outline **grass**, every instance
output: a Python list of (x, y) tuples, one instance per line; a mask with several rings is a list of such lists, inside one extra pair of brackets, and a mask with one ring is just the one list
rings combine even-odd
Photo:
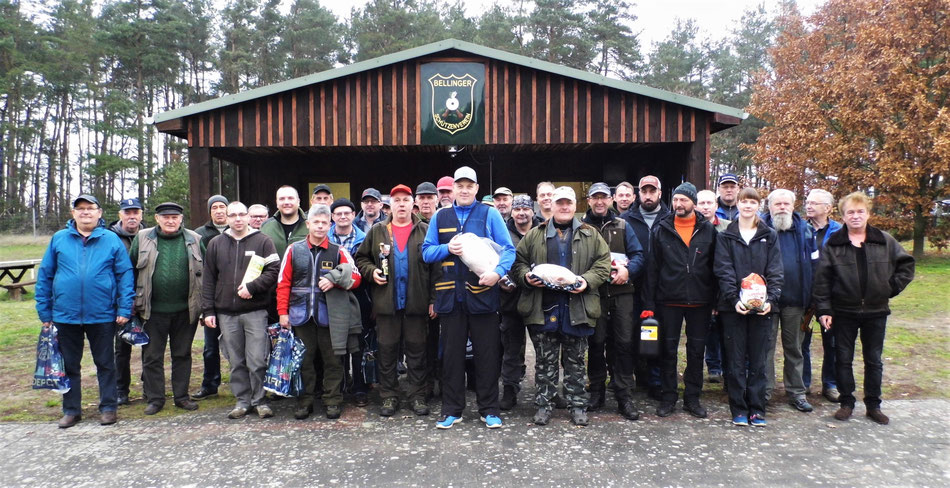
[(950, 308), (950, 255), (928, 254), (916, 264), (916, 271), (915, 278), (902, 293), (891, 301), (892, 315), (917, 320), (943, 315), (945, 324)]
[(9, 261), (31, 259), (41, 259), (48, 245), (51, 236), (39, 236), (35, 238), (31, 236), (0, 235), (0, 261)]

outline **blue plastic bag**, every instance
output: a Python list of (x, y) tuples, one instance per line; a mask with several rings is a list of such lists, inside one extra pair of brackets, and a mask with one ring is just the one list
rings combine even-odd
[(301, 339), (294, 337), (291, 364), (292, 371), (291, 376), (291, 385), (290, 392), (291, 396), (298, 397), (302, 393), (304, 393), (304, 386), (301, 371), (301, 367), (306, 349)]
[(269, 356), (267, 369), (264, 380), (264, 390), (280, 396), (291, 396), (291, 381), (293, 370), (293, 357), (294, 337), (291, 329), (280, 329), (275, 339), (272, 339), (273, 347)]
[(132, 346), (139, 347), (149, 344), (149, 338), (147, 334), (144, 330), (144, 326), (141, 320), (138, 316), (134, 316), (124, 324), (119, 334), (121, 339)]
[(54, 324), (49, 327), (43, 327), (40, 333), (37, 346), (37, 359), (32, 389), (49, 389), (61, 394), (67, 393), (70, 389), (70, 381), (65, 371), (64, 361), (58, 343), (58, 329)]

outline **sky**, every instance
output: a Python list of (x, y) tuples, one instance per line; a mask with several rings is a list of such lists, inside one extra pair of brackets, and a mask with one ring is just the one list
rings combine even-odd
[[(778, 1), (772, 0), (628, 0), (635, 5), (632, 12), (638, 17), (632, 27), (634, 32), (639, 32), (640, 48), (646, 53), (654, 43), (662, 41), (675, 25), (677, 18), (685, 19), (690, 18), (695, 19), (700, 29), (700, 38), (707, 38), (717, 40), (727, 36), (736, 25), (743, 12), (764, 3), (769, 10), (776, 8)], [(342, 19), (348, 18), (352, 8), (364, 6), (368, 0), (320, 0), (321, 5), (330, 10)], [(496, 3), (503, 5), (514, 5), (516, 0), (507, 2), (496, 0), (463, 0), (468, 16), (477, 17)], [(820, 6), (824, 4), (824, 0), (797, 0), (802, 15), (810, 15)], [(289, 0), (284, 1), (289, 4)]]

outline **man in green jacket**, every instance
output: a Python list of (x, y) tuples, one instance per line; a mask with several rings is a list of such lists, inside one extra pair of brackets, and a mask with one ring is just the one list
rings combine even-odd
[(380, 414), (385, 417), (394, 415), (399, 405), (399, 388), (396, 367), (400, 352), (400, 344), (404, 345), (408, 381), (407, 396), (412, 403), (412, 410), (417, 415), (429, 415), (429, 409), (425, 401), (426, 373), (426, 340), (428, 319), (433, 316), (434, 291), (432, 287), (431, 266), (422, 260), (421, 246), (429, 226), (412, 213), (413, 198), (410, 188), (405, 185), (398, 185), (390, 191), (392, 214), (380, 225), (373, 226), (356, 253), (355, 259), (361, 275), (372, 280), (372, 296), (373, 310), (376, 316), (379, 347), (380, 394), (382, 401)]
[(260, 231), (271, 238), (279, 256), (283, 257), (288, 246), (307, 237), (308, 232), (306, 226), (307, 216), (300, 208), (300, 201), (298, 192), (293, 186), (285, 185), (277, 189), (276, 198), (277, 211), (271, 219), (267, 221), (261, 226)]
[[(585, 390), (586, 377), (585, 358), (588, 337), (594, 333), (597, 318), (602, 314), (598, 288), (608, 281), (611, 268), (610, 253), (607, 244), (597, 229), (578, 220), (574, 215), (576, 208), (576, 197), (573, 188), (562, 186), (553, 191), (554, 208), (552, 217), (529, 232), (519, 243), (510, 276), (523, 290), (518, 303), (518, 311), (523, 315), (536, 351), (536, 375), (538, 386), (536, 402), (539, 408), (534, 418), (535, 424), (544, 425), (550, 421), (557, 384), (559, 359), (563, 354), (564, 374), (564, 387), (571, 410), (571, 420), (576, 425), (582, 426), (590, 423), (586, 414), (588, 394)], [(546, 289), (544, 283), (532, 274), (531, 263), (560, 265), (572, 271), (579, 278), (570, 291)]]

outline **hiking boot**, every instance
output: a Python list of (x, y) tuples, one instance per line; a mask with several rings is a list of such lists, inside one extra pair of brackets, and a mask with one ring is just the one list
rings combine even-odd
[(639, 413), (632, 400), (627, 400), (619, 403), (618, 409), (619, 413), (625, 418), (632, 421), (636, 421), (639, 417)]
[(552, 414), (551, 409), (546, 407), (540, 407), (534, 416), (533, 420), (536, 425), (547, 425), (550, 421)]
[(380, 415), (384, 417), (390, 417), (394, 415), (398, 407), (398, 398), (394, 397), (388, 397), (383, 400), (380, 411)]
[(879, 424), (883, 425), (887, 425), (889, 422), (889, 417), (882, 412), (880, 408), (876, 408), (872, 409), (867, 409), (866, 416), (870, 418)]
[(75, 425), (81, 421), (81, 415), (64, 415), (58, 422), (58, 428), (65, 429), (71, 427)]
[(100, 420), (100, 425), (114, 425), (117, 421), (117, 415), (116, 411), (106, 411), (102, 412)]
[(164, 405), (157, 403), (149, 403), (144, 410), (144, 415), (155, 415), (163, 409)]
[(190, 399), (185, 399), (187, 400), (176, 401), (175, 406), (182, 409), (190, 411), (194, 411), (199, 408), (198, 404), (194, 401)]
[(684, 403), (683, 410), (698, 418), (707, 418), (708, 414), (707, 410), (698, 402)]
[(672, 415), (674, 411), (674, 403), (662, 403), (657, 407), (656, 411), (656, 415), (660, 417), (667, 417)]
[(326, 405), (326, 419), (337, 419), (341, 417), (342, 411), (342, 407), (339, 405)]
[(294, 415), (295, 419), (300, 420), (306, 419), (313, 412), (313, 408), (312, 404), (310, 405), (297, 405), (296, 410), (295, 408)]
[(848, 420), (851, 416), (853, 412), (853, 407), (842, 406), (835, 412), (834, 416), (837, 420), (844, 421)]
[(840, 402), (840, 393), (837, 388), (832, 387), (832, 388), (823, 389), (822, 394), (829, 402), (836, 403)]
[(423, 398), (415, 398), (412, 402), (412, 409), (414, 414), (418, 416), (426, 416), (430, 414), (430, 410), (427, 404)]
[(589, 411), (596, 411), (600, 409), (604, 406), (606, 397), (606, 389), (599, 389), (590, 392), (590, 398), (587, 409)]
[(500, 406), (501, 410), (506, 411), (510, 411), (517, 403), (517, 392), (513, 385), (504, 385), (503, 389), (503, 393), (502, 397), (500, 401)]
[(230, 419), (240, 419), (246, 416), (247, 412), (247, 408), (239, 406), (236, 406), (229, 412), (228, 417)]
[(571, 412), (571, 420), (574, 425), (581, 426), (585, 426), (589, 425), (589, 420), (585, 409), (581, 407), (574, 407)]
[(799, 398), (792, 399), (789, 404), (799, 411), (802, 412), (812, 412), (813, 408), (811, 404), (803, 397)]
[(262, 404), (255, 407), (258, 414), (259, 418), (263, 419), (266, 418), (270, 418), (274, 416), (273, 410), (266, 404)]

